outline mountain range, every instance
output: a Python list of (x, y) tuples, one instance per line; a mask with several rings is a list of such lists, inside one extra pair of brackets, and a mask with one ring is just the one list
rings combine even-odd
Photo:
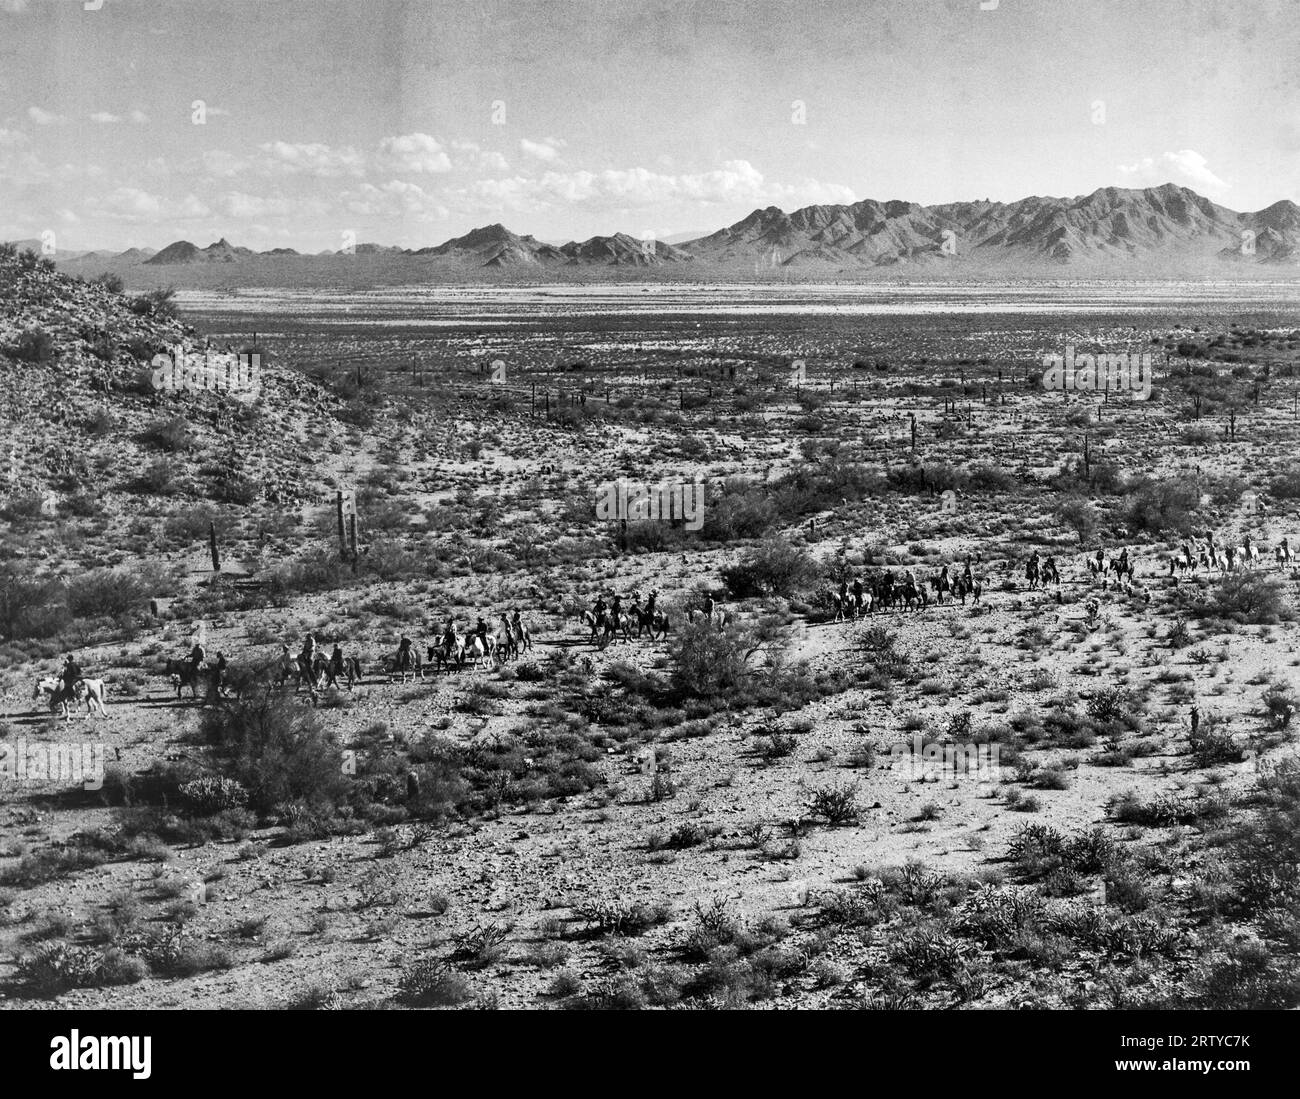
[(1169, 184), (1145, 189), (1104, 188), (1077, 198), (1029, 197), (1008, 203), (980, 200), (927, 206), (899, 200), (808, 206), (789, 213), (773, 206), (756, 210), (731, 226), (679, 243), (644, 240), (622, 233), (555, 245), (493, 223), (434, 246), (414, 250), (363, 242), (350, 251), (304, 255), (285, 247), (261, 253), (220, 240), (205, 248), (180, 240), (153, 254), (145, 250), (59, 254), (56, 259), (74, 269), (91, 266), (167, 268), (230, 265), (256, 269), (274, 261), (306, 264), (362, 256), (378, 257), (390, 264), (409, 264), (418, 276), (513, 269), (524, 275), (550, 273), (559, 278), (583, 268), (648, 268), (706, 277), (776, 271), (845, 276), (901, 270), (990, 272), (1001, 275), (1059, 272), (1171, 273), (1177, 269), (1277, 268), (1300, 265), (1300, 207), (1286, 199), (1256, 212), (1235, 212), (1181, 186)]

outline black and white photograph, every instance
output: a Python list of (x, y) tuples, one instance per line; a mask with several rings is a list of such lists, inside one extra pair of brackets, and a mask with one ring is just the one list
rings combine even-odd
[(45, 1026), (33, 1064), (149, 1079), (152, 1056), (203, 1040), (185, 1013), (229, 1013), (256, 1042), (292, 1013), (334, 1030), (374, 1015), (418, 1043), (419, 1010), (608, 1018), (690, 1012), (704, 1041), (718, 1012), (847, 1019), (882, 1044), (904, 1018), (935, 1028), (1015, 1023), (1067, 1040), (1058, 1012), (1108, 1027), (1069, 1075), (1250, 1077), (1260, 1033), (1300, 1003), (1300, 11), (1287, 0), (0, 0), (0, 1008)]

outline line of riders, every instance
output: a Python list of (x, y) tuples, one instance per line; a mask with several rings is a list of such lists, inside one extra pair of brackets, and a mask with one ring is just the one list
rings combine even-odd
[[(961, 573), (953, 575), (945, 563), (935, 576), (918, 581), (912, 568), (903, 569), (897, 578), (892, 569), (885, 568), (867, 577), (866, 583), (860, 578), (842, 580), (837, 591), (831, 591), (833, 621), (839, 622), (881, 610), (895, 609), (918, 610), (928, 607), (932, 589), (937, 603), (942, 605), (946, 599), (959, 599), (963, 606), (969, 596), (977, 604), (983, 592), (983, 578), (974, 571), (979, 562), (978, 556), (966, 555)], [(1039, 566), (1036, 560), (1030, 562), (1034, 577), (1039, 574)], [(1054, 573), (1055, 567), (1049, 560), (1050, 568)]]
[[(508, 616), (502, 614), (500, 630), (493, 632), (481, 616), (472, 630), (463, 635), (456, 630), (454, 619), (448, 619), (436, 642), (427, 649), (427, 661), (438, 667), (462, 667), (467, 660), (491, 665), (532, 649), (531, 635), (517, 608)], [(298, 687), (305, 685), (312, 690), (337, 688), (344, 684), (350, 689), (364, 678), (360, 658), (346, 655), (338, 642), (328, 656), (310, 633), (296, 655), (283, 643), (273, 670), (273, 681), (280, 687), (292, 678)], [(231, 685), (229, 664), (224, 654), (218, 651), (215, 665), (204, 668), (206, 649), (197, 641), (185, 660), (169, 659), (164, 666), (179, 699), (187, 686), (194, 698), (203, 683), (209, 700), (226, 698)], [(425, 661), (409, 637), (401, 636), (397, 651), (384, 661), (385, 674), (423, 678)]]
[[(1170, 560), (1170, 576), (1183, 572), (1194, 572), (1198, 566), (1204, 568), (1219, 568), (1229, 573), (1240, 567), (1252, 567), (1261, 561), (1261, 547), (1255, 544), (1249, 534), (1244, 535), (1240, 546), (1232, 544), (1216, 546), (1212, 532), (1207, 532), (1202, 547), (1184, 542), (1180, 545), (1179, 550)], [(1284, 568), (1290, 565), (1292, 557), (1287, 536), (1283, 537), (1278, 546), (1274, 547), (1272, 554), (1277, 565)]]
[[(866, 578), (844, 579), (830, 595), (835, 623), (890, 608), (917, 610), (929, 606), (931, 589), (939, 606), (947, 599), (980, 601), (984, 579), (975, 573), (981, 558), (967, 554), (960, 572), (954, 575), (945, 563), (935, 576), (918, 582), (910, 567), (897, 576), (887, 567)], [(508, 615), (502, 613), (499, 630), (493, 631), (482, 616), (468, 633), (460, 635), (450, 617), (426, 659), (439, 670), (469, 662), (488, 667), (533, 648), (530, 634), (517, 607)], [(626, 606), (621, 595), (599, 596), (582, 618), (591, 630), (591, 639), (602, 648), (620, 634), (625, 641), (648, 634), (655, 641), (669, 633), (669, 617), (657, 607), (657, 589), (642, 604), (639, 592), (633, 591)], [(352, 686), (362, 679), (361, 661), (355, 656), (346, 656), (337, 642), (328, 658), (309, 634), (296, 658), (284, 644), (274, 674), (279, 685), (292, 678), (312, 689)], [(1212, 532), (1206, 534), (1202, 545), (1183, 543), (1170, 561), (1170, 574), (1215, 566), (1228, 571), (1260, 562), (1260, 548), (1245, 534), (1242, 545), (1216, 546)], [(193, 697), (206, 676), (209, 699), (227, 697), (229, 665), (224, 653), (217, 652), (215, 665), (205, 669), (206, 652), (201, 642), (196, 642), (186, 660), (168, 660), (166, 668), (178, 697), (187, 685)], [(88, 682), (71, 654), (55, 681), (43, 681), (53, 710), (85, 695)], [(1134, 581), (1134, 564), (1126, 547), (1108, 560), (1101, 548), (1085, 564), (1095, 578), (1114, 573), (1117, 584)], [(385, 662), (386, 673), (423, 678), (424, 661), (409, 637), (402, 636), (396, 653)], [(1031, 590), (1062, 582), (1055, 558), (1034, 550), (1027, 561), (1024, 575)], [(706, 596), (702, 613), (711, 623), (726, 621), (711, 596)], [(1287, 537), (1272, 552), (1278, 565), (1285, 567), (1292, 561)]]
[[(658, 590), (652, 590), (643, 605), (638, 591), (632, 591), (626, 609), (622, 596), (616, 593), (606, 602), (603, 594), (598, 595), (590, 610), (583, 612), (582, 618), (591, 630), (591, 639), (601, 647), (620, 634), (625, 642), (648, 633), (651, 640), (659, 640), (669, 632), (670, 624), (667, 614), (657, 608)], [(705, 599), (704, 615), (712, 621), (715, 617), (715, 609), (712, 597)]]

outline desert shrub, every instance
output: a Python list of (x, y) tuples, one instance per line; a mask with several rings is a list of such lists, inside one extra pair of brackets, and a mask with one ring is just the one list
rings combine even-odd
[(1100, 516), (1096, 509), (1084, 496), (1071, 496), (1062, 501), (1056, 510), (1056, 516), (1059, 522), (1073, 531), (1076, 535), (1081, 546), (1090, 541), (1095, 534), (1100, 522)]
[(669, 657), (672, 668), (670, 679), (675, 692), (688, 697), (710, 697), (734, 695), (743, 689), (751, 673), (749, 659), (761, 646), (761, 641), (750, 629), (733, 620), (720, 630), (703, 619), (683, 626), (670, 638)]
[(159, 457), (147, 464), (135, 480), (135, 486), (138, 491), (151, 495), (167, 495), (175, 491), (176, 487), (174, 466), (167, 459)]
[(1196, 604), (1195, 611), (1202, 618), (1225, 619), (1245, 624), (1269, 624), (1278, 622), (1283, 614), (1282, 592), (1279, 583), (1272, 578), (1249, 574), (1229, 574), (1221, 579), (1205, 599)]
[(404, 972), (399, 982), (398, 1001), (414, 1008), (440, 1008), (455, 1007), (472, 997), (468, 982), (451, 968), (451, 962), (435, 957), (418, 961)]
[(23, 855), (17, 865), (10, 865), (0, 871), (0, 885), (30, 888), (65, 878), (83, 869), (88, 869), (100, 865), (105, 857), (97, 851), (78, 846), (64, 848), (50, 848), (40, 852)]
[(248, 791), (235, 779), (225, 776), (207, 776), (181, 784), (179, 792), (191, 810), (200, 815), (210, 815), (232, 809), (240, 808), (248, 803)]
[(1296, 696), (1285, 684), (1275, 683), (1268, 686), (1261, 699), (1267, 720), (1271, 728), (1278, 730), (1289, 728), (1300, 701)]
[(175, 287), (152, 289), (129, 299), (127, 305), (131, 312), (143, 317), (168, 320), (177, 318), (178, 307), (175, 301)]
[(916, 979), (930, 978), (953, 979), (965, 964), (962, 944), (944, 932), (929, 928), (923, 928), (903, 935), (892, 941), (888, 949), (889, 960)]
[(1300, 966), (1293, 955), (1272, 952), (1266, 944), (1257, 940), (1228, 941), (1193, 973), (1186, 992), (1175, 1004), (1213, 1010), (1246, 1010), (1293, 1009), (1300, 1004)]
[(1300, 465), (1293, 464), (1275, 476), (1269, 487), (1269, 493), (1279, 499), (1300, 499)]
[(116, 616), (142, 610), (153, 592), (149, 590), (137, 570), (117, 569), (97, 569), (71, 577), (67, 584), (67, 603), (69, 611), (75, 618), (89, 618), (105, 616)]
[(1200, 499), (1200, 488), (1194, 480), (1183, 478), (1173, 478), (1162, 481), (1149, 480), (1139, 486), (1128, 506), (1125, 517), (1130, 529), (1137, 533), (1159, 534), (1163, 532), (1186, 534), (1191, 530)]
[[(314, 711), (304, 709), (282, 694), (266, 688), (224, 706), (205, 711), (201, 721), (201, 733), (205, 741), (220, 749), (232, 770), (233, 776), (248, 792), (249, 805), (264, 812), (280, 804), (298, 803), (314, 810), (330, 810), (344, 795), (345, 781), (342, 775), (342, 756), (333, 732), (322, 727)], [(233, 795), (233, 786), (226, 790)]]
[(65, 589), (60, 582), (50, 579), (31, 579), (24, 573), (7, 568), (0, 571), (0, 636), (11, 639), (44, 638), (55, 636), (67, 626), (71, 618), (67, 605)]
[(775, 502), (763, 492), (746, 487), (736, 491), (726, 491), (707, 501), (701, 535), (706, 541), (727, 542), (739, 539), (759, 538), (765, 535), (778, 520)]
[(48, 997), (75, 988), (135, 983), (147, 976), (147, 967), (141, 959), (130, 957), (114, 947), (101, 951), (95, 948), (58, 942), (44, 944), (31, 954), (19, 959), (15, 974), (17, 981), (37, 996)]
[(651, 905), (642, 903), (614, 900), (594, 899), (580, 903), (574, 909), (574, 915), (585, 923), (586, 934), (597, 937), (606, 935), (639, 936), (656, 926), (666, 923), (671, 916), (671, 911), (667, 905)]
[(8, 350), (11, 357), (26, 362), (39, 364), (52, 362), (58, 354), (52, 338), (43, 328), (31, 327), (22, 332)]
[(162, 450), (173, 453), (187, 451), (195, 445), (195, 435), (189, 423), (183, 417), (175, 416), (170, 418), (153, 421), (141, 432), (143, 441)]
[(832, 826), (856, 822), (861, 811), (857, 799), (858, 787), (857, 783), (851, 783), (841, 787), (830, 786), (814, 790), (810, 795), (807, 805), (810, 815), (823, 819)]
[(818, 567), (807, 553), (783, 539), (775, 538), (764, 541), (746, 552), (738, 563), (722, 570), (722, 578), (729, 591), (737, 598), (771, 595), (790, 596), (815, 579)]
[(297, 593), (327, 590), (337, 587), (342, 583), (347, 567), (336, 551), (321, 548), (279, 565), (271, 573), (268, 584), (268, 593), (273, 602), (280, 604), (287, 602), (290, 596)]

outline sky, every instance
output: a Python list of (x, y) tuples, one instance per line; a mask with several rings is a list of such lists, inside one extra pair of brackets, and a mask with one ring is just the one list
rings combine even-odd
[(1300, 195), (1300, 5), (1290, 0), (546, 0), (0, 0), (0, 240), (54, 234), (59, 249), (161, 247), (177, 239), (317, 251), (360, 241), (426, 247), (492, 222), (557, 243), (621, 230), (637, 237), (713, 231), (761, 207), (901, 199), (923, 203), (1086, 194), (1100, 187), (1181, 184), (1237, 211)]

